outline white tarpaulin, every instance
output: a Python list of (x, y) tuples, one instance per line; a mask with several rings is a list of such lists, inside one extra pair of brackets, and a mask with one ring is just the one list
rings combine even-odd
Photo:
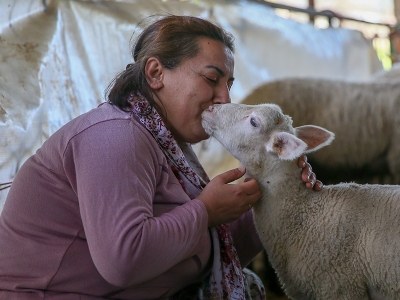
[[(104, 100), (104, 89), (115, 74), (132, 61), (130, 54), (130, 41), (133, 32), (138, 33), (141, 29), (137, 25), (142, 19), (152, 14), (167, 13), (191, 15), (203, 17), (220, 24), (236, 36), (235, 73), (235, 83), (231, 92), (232, 102), (238, 102), (255, 87), (266, 81), (287, 76), (308, 76), (338, 78), (352, 80), (365, 80), (382, 67), (370, 43), (359, 32), (342, 29), (330, 29), (318, 30), (309, 24), (302, 24), (276, 16), (273, 10), (264, 5), (245, 1), (161, 1), (151, 0), (97, 1), (2, 0), (0, 7), (0, 163), (0, 183), (11, 181), (22, 163), (57, 129), (71, 119), (95, 107)], [(194, 147), (211, 176), (215, 175), (220, 161), (226, 153), (216, 141), (207, 141)], [(7, 193), (7, 189), (0, 192), (0, 209)]]

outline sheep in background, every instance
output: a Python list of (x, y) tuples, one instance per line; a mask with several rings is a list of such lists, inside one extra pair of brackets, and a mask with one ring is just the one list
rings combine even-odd
[(274, 103), (280, 106), (285, 114), (291, 115), (294, 121), (294, 127), (306, 124), (314, 124), (335, 132), (336, 138), (331, 146), (308, 156), (310, 162), (319, 179), (325, 183), (338, 183), (342, 181), (352, 181), (360, 183), (383, 183), (400, 184), (400, 81), (383, 79), (391, 77), (395, 71), (375, 76), (380, 80), (365, 82), (350, 82), (328, 79), (304, 78), (288, 78), (270, 82), (258, 87), (240, 102), (244, 104)]
[(326, 186), (319, 192), (307, 189), (301, 179), (301, 170), (297, 165), (297, 158), (302, 154), (317, 150), (329, 144), (333, 138), (332, 133), (320, 127), (309, 125), (293, 128), (291, 118), (283, 113), (275, 104), (264, 104), (251, 106), (240, 104), (213, 105), (203, 113), (203, 126), (209, 135), (216, 138), (224, 147), (246, 167), (248, 176), (257, 179), (262, 189), (262, 198), (253, 208), (255, 225), (272, 264), (279, 277), (288, 296), (294, 299), (310, 300), (314, 299), (335, 300), (398, 299), (400, 294), (400, 186), (380, 185), (363, 185), (348, 183)]

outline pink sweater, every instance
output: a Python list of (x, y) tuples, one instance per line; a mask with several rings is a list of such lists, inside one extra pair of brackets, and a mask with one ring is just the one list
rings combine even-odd
[[(0, 299), (154, 299), (162, 299), (172, 295), (187, 285), (203, 280), (210, 272), (212, 258), (206, 208), (200, 200), (190, 200), (169, 168), (164, 155), (151, 135), (131, 115), (110, 104), (104, 104), (71, 121), (50, 137), (36, 153), (26, 161), (19, 171), (10, 189), (0, 220)], [(243, 267), (263, 249), (255, 230), (250, 211), (230, 225), (234, 239)]]

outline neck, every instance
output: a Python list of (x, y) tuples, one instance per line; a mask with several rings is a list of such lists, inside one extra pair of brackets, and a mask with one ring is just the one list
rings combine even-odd
[(296, 185), (302, 182), (301, 177), (301, 169), (297, 165), (297, 160), (289, 161), (285, 161), (275, 158), (269, 160), (268, 164), (264, 161), (258, 160), (250, 160), (242, 163), (246, 168), (248, 176), (254, 178), (262, 185), (269, 190), (273, 190), (270, 193), (277, 188), (282, 188), (282, 186), (292, 185)]
[(243, 164), (247, 167), (248, 176), (257, 180), (261, 186), (262, 192), (262, 198), (258, 201), (254, 207), (254, 215), (256, 227), (260, 227), (267, 231), (264, 233), (269, 236), (268, 238), (272, 243), (277, 237), (278, 228), (284, 226), (283, 222), (290, 222), (289, 218), (295, 213), (291, 208), (295, 203), (297, 198), (304, 198), (300, 195), (307, 189), (304, 183), (301, 179), (301, 170), (297, 165), (297, 160), (291, 161), (284, 161), (275, 159), (269, 159), (270, 163), (260, 166), (256, 163)]
[(253, 208), (254, 223), (270, 261), (274, 268), (282, 273), (289, 268), (287, 265), (287, 256), (296, 257), (296, 253), (292, 252), (291, 246), (294, 240), (301, 238), (295, 234), (306, 230), (309, 225), (308, 219), (310, 215), (315, 214), (315, 203), (313, 200), (312, 191), (306, 188), (304, 183), (301, 179), (301, 169), (297, 165), (297, 160), (291, 161), (281, 161), (275, 156), (270, 156), (262, 168), (256, 168), (257, 165), (249, 164), (245, 165), (248, 169), (249, 175), (258, 180), (262, 190), (262, 197)]

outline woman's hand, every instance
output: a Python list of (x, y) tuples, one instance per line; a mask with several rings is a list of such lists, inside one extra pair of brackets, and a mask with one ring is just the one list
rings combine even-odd
[[(261, 197), (261, 193), (259, 185), (255, 179), (247, 178), (242, 183), (230, 184), (232, 182), (242, 177), (245, 173), (245, 168), (242, 166), (238, 168), (230, 170), (219, 175), (212, 179), (197, 198), (205, 204), (208, 214), (208, 226), (210, 227), (236, 220), (244, 213), (250, 209)], [(312, 172), (312, 167), (307, 161), (306, 155), (302, 155), (298, 160), (298, 165), (302, 170), (301, 178), (305, 183), (307, 188), (312, 188), (317, 191), (321, 190), (323, 186), (322, 182), (316, 179), (315, 173)]]
[(208, 226), (210, 227), (225, 223), (231, 222), (239, 218), (244, 213), (250, 209), (261, 196), (260, 188), (256, 180), (247, 178), (242, 183), (232, 184), (228, 184), (242, 177), (245, 173), (245, 167), (239, 167), (239, 168), (227, 171), (217, 176), (211, 180), (197, 198), (205, 204), (208, 212)]
[(310, 164), (307, 161), (307, 156), (303, 154), (298, 160), (298, 166), (303, 169), (302, 172), (301, 176), (302, 180), (306, 183), (306, 187), (308, 188), (312, 188), (317, 191), (321, 190), (323, 186), (322, 182), (316, 179), (316, 176), (314, 172), (312, 172), (312, 168)]

